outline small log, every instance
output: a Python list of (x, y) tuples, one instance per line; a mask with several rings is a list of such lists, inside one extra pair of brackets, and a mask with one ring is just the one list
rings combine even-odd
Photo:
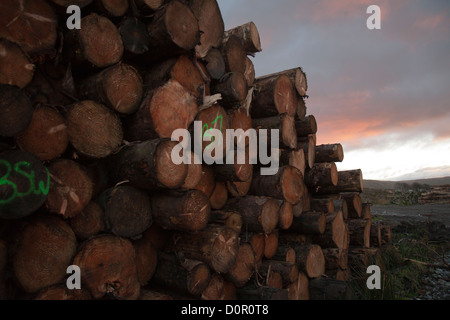
[(228, 199), (228, 191), (225, 182), (220, 181), (216, 181), (216, 184), (214, 190), (209, 199), (210, 200), (211, 208), (217, 210), (222, 209), (225, 205)]
[(288, 286), (288, 299), (291, 300), (308, 300), (310, 299), (309, 292), (309, 281), (310, 281), (308, 277), (304, 272), (300, 271), (298, 275), (298, 280)]
[(23, 52), (19, 46), (4, 39), (0, 39), (0, 51), (2, 59), (0, 61), (0, 84), (7, 85), (16, 86), (20, 88), (23, 88), (30, 84), (34, 75), (35, 66)]
[(158, 255), (158, 262), (155, 273), (152, 279), (152, 282), (190, 296), (200, 297), (202, 293), (207, 287), (211, 278), (211, 273), (209, 267), (204, 263), (200, 261), (189, 259), (179, 258), (175, 255), (160, 252)]
[[(236, 131), (240, 129), (245, 133), (249, 129), (253, 128), (253, 125), (251, 117), (243, 107), (238, 108), (234, 109), (228, 111), (228, 118), (230, 122), (229, 128)], [(247, 138), (243, 135), (238, 135), (234, 141), (234, 146), (239, 146), (243, 138), (244, 140), (246, 148), (249, 144), (249, 138)]]
[(313, 115), (309, 115), (305, 117), (306, 118), (296, 120), (295, 122), (295, 126), (297, 134), (297, 136), (304, 137), (308, 136), (310, 134), (316, 134), (317, 132), (317, 124), (316, 119)]
[(18, 150), (5, 151), (0, 153), (0, 218), (5, 219), (15, 219), (22, 218), (31, 214), (43, 205), (47, 198), (50, 188), (50, 176), (48, 170), (37, 157), (30, 153)]
[(78, 240), (86, 240), (106, 230), (106, 224), (104, 211), (100, 205), (97, 202), (91, 201), (86, 206), (80, 213), (73, 217), (69, 221), (71, 226)]
[(247, 79), (245, 78), (244, 73), (236, 72), (230, 72), (225, 74), (221, 79), (213, 83), (211, 90), (214, 93), (220, 93), (222, 98), (221, 105), (229, 109), (234, 107), (239, 104), (246, 99), (248, 91)]
[(77, 247), (76, 237), (68, 223), (55, 216), (37, 216), (26, 225), (18, 240), (18, 245), (13, 256), (12, 265), (14, 275), (19, 284), (25, 292), (31, 293), (35, 293), (44, 288), (58, 283), (63, 280), (66, 275), (66, 271), (76, 253)]
[(362, 206), (361, 218), (365, 219), (372, 220), (371, 208), (371, 204), (369, 203), (363, 203)]
[(225, 209), (237, 211), (241, 214), (245, 231), (258, 232), (269, 234), (277, 227), (279, 220), (279, 206), (276, 200), (268, 197), (248, 196), (230, 199), (225, 206)]
[(316, 162), (320, 163), (323, 162), (342, 162), (344, 158), (344, 155), (343, 148), (341, 144), (335, 143), (337, 144), (327, 144), (317, 145), (315, 149), (315, 152)]
[(200, 180), (197, 185), (192, 189), (195, 189), (201, 191), (209, 198), (213, 194), (216, 183), (216, 180), (212, 167), (204, 164), (202, 166), (202, 171)]
[(228, 191), (232, 197), (239, 197), (246, 196), (249, 192), (251, 185), (253, 179), (251, 177), (250, 179), (244, 182), (238, 182), (228, 181), (226, 182)]
[[(257, 78), (260, 79), (264, 79), (278, 77), (283, 75), (284, 76), (288, 77), (292, 82), (293, 83), (297, 93), (300, 97), (302, 97), (306, 96), (306, 93), (308, 88), (306, 75), (302, 69), (298, 67), (267, 75), (260, 77)], [(300, 119), (302, 118), (304, 117), (300, 117)]]
[(149, 196), (146, 192), (129, 185), (118, 185), (118, 186), (105, 190), (99, 197), (98, 201), (104, 209), (107, 227), (112, 233), (118, 236), (129, 238), (133, 238), (138, 236), (144, 232), (153, 222), (152, 213), (152, 209)]
[(163, 229), (170, 230), (175, 230), (195, 232), (202, 230), (207, 226), (211, 209), (210, 203), (208, 197), (202, 192), (198, 190), (188, 190), (181, 192), (175, 192), (159, 194), (158, 193), (152, 194), (151, 199), (152, 214), (154, 221), (160, 225)]
[(226, 71), (226, 67), (224, 58), (220, 50), (216, 48), (211, 48), (208, 52), (208, 53), (204, 58), (203, 60), (205, 64), (205, 66), (211, 79), (215, 80), (219, 80), (220, 79), (225, 75)]
[(235, 157), (233, 163), (234, 164), (217, 164), (212, 167), (215, 178), (220, 181), (234, 181), (243, 182), (247, 181), (253, 177), (253, 165), (246, 160), (244, 164), (240, 164), (238, 158), (237, 153), (235, 153)]
[(224, 38), (226, 39), (232, 36), (235, 36), (241, 40), (244, 49), (247, 54), (253, 54), (262, 51), (260, 38), (258, 30), (254, 22), (249, 22), (245, 24), (225, 31), (224, 34)]
[(31, 122), (28, 126), (26, 130), (19, 134), (16, 138), (17, 144), (21, 149), (32, 153), (43, 161), (53, 160), (60, 157), (66, 150), (69, 144), (69, 139), (67, 127), (64, 118), (58, 110), (47, 106), (37, 106), (34, 110)]
[(343, 216), (344, 220), (347, 220), (348, 218), (348, 208), (347, 203), (345, 200), (341, 199), (336, 199), (332, 201), (336, 212), (337, 211), (339, 210), (342, 211)]
[(73, 146), (79, 153), (88, 157), (99, 158), (103, 158), (117, 151), (121, 145), (123, 140), (123, 131), (120, 119), (112, 110), (103, 105), (91, 100), (85, 100), (72, 105), (67, 112), (66, 119), (69, 140)]
[(140, 75), (136, 69), (129, 65), (120, 63), (113, 66), (109, 67), (94, 75), (82, 81), (79, 85), (78, 90), (81, 98), (88, 100), (95, 100), (109, 107), (119, 113), (124, 114), (131, 114), (137, 111), (143, 95), (143, 81)]
[(269, 273), (274, 272), (279, 273), (281, 276), (283, 284), (282, 287), (287, 287), (288, 285), (297, 281), (299, 273), (299, 271), (296, 264), (291, 263), (282, 261), (272, 260), (264, 260), (258, 267), (258, 272), (263, 278), (267, 277)]
[(348, 265), (348, 250), (346, 249), (332, 248), (324, 248), (322, 249), (325, 260), (325, 269), (328, 270), (347, 269)]
[(348, 217), (351, 218), (360, 218), (362, 215), (362, 200), (359, 194), (355, 193), (341, 193), (341, 195), (342, 199), (346, 202), (348, 210)]
[(264, 242), (265, 240), (264, 251), (264, 257), (267, 259), (272, 259), (275, 254), (276, 254), (278, 246), (278, 238), (279, 234), (277, 230), (273, 230), (270, 234), (265, 235)]
[(255, 259), (255, 255), (253, 251), (252, 246), (248, 243), (242, 243), (239, 248), (235, 264), (226, 275), (226, 279), (232, 282), (235, 287), (239, 288), (244, 286), (250, 279), (254, 273), (256, 264)]
[(325, 214), (334, 212), (335, 211), (334, 204), (332, 199), (321, 199), (313, 198), (311, 201), (311, 210), (318, 212), (324, 212)]
[(46, 207), (50, 212), (59, 214), (66, 218), (74, 217), (82, 211), (88, 204), (92, 197), (93, 189), (93, 185), (92, 181), (87, 174), (85, 167), (74, 161), (62, 158), (53, 162), (47, 167), (50, 175), (50, 190), (46, 202)]
[(304, 178), (305, 183), (309, 188), (313, 190), (317, 190), (324, 187), (331, 186), (336, 186), (338, 183), (338, 172), (335, 162), (329, 163), (316, 163), (308, 170), (306, 170)]
[(139, 283), (143, 286), (147, 285), (150, 280), (151, 280), (155, 273), (158, 262), (158, 257), (157, 250), (153, 246), (149, 240), (145, 238), (141, 238), (132, 243), (135, 251), (136, 267), (137, 275)]
[(292, 149), (294, 150), (286, 149), (279, 149), (280, 153), (279, 157), (280, 165), (281, 166), (289, 165), (295, 167), (301, 172), (303, 177), (304, 177), (306, 168), (306, 164), (305, 153), (303, 149), (299, 148), (297, 149)]
[(303, 149), (303, 150), (305, 154), (306, 163), (306, 167), (310, 169), (313, 168), (315, 161), (315, 148), (316, 144), (314, 135), (309, 135), (306, 137), (298, 137), (297, 139), (298, 143), (297, 148), (299, 149)]
[(265, 79), (256, 78), (254, 85), (254, 94), (252, 104), (250, 111), (252, 118), (261, 118), (274, 116), (279, 114), (286, 113), (291, 116), (295, 116), (297, 105), (297, 98), (294, 87), (291, 80), (286, 76), (280, 75), (282, 76), (272, 77)]
[(325, 215), (326, 224), (324, 232), (320, 235), (314, 235), (312, 238), (313, 243), (319, 244), (322, 248), (333, 248), (348, 249), (348, 238), (349, 236), (346, 223), (343, 218), (342, 211), (334, 211), (333, 213), (329, 213)]
[(104, 234), (86, 241), (79, 250), (73, 261), (74, 264), (80, 267), (83, 282), (82, 286), (87, 288), (95, 299), (99, 299), (107, 295), (116, 299), (127, 300), (137, 299), (140, 294), (140, 285), (138, 277), (135, 256), (135, 251), (131, 241), (120, 237), (108, 234)]
[[(292, 263), (296, 263), (296, 254), (294, 248), (286, 244), (282, 244), (278, 243), (277, 250), (275, 254), (272, 258), (274, 260), (284, 261)], [(279, 238), (281, 242), (285, 241), (281, 239), (282, 234)]]
[(222, 210), (212, 210), (209, 219), (209, 223), (212, 224), (219, 224), (224, 225), (233, 229), (236, 233), (240, 234), (242, 230), (242, 227), (243, 223), (241, 214), (236, 211)]
[(292, 204), (286, 201), (279, 200), (278, 202), (280, 206), (278, 228), (282, 230), (288, 230), (292, 225), (294, 217)]
[(246, 69), (246, 58), (247, 56), (244, 48), (242, 43), (238, 37), (234, 36), (231, 36), (225, 39), (224, 39), (220, 48), (223, 58), (224, 56), (225, 67), (226, 73), (232, 72), (236, 72), (244, 74)]
[(239, 247), (239, 239), (238, 235), (233, 229), (224, 226), (208, 225), (206, 228), (195, 233), (179, 232), (175, 232), (166, 244), (165, 251), (183, 254), (185, 257), (202, 261), (206, 263), (215, 271), (219, 273), (226, 273), (231, 269), (235, 262)]
[(12, 137), (26, 130), (32, 120), (33, 114), (33, 110), (32, 103), (24, 91), (14, 86), (4, 85), (0, 85), (0, 94), (2, 98), (0, 102), (0, 111), (2, 115), (0, 119), (0, 136)]
[(183, 185), (188, 172), (188, 165), (182, 163), (178, 165), (173, 163), (171, 157), (172, 150), (177, 144), (177, 142), (170, 141), (163, 139), (155, 139), (129, 145), (124, 147), (117, 153), (108, 157), (107, 167), (113, 182), (129, 181), (132, 186), (148, 190), (165, 189), (177, 189)]
[(189, 5), (198, 22), (199, 31), (201, 31), (199, 44), (195, 45), (195, 50), (197, 58), (204, 58), (212, 48), (216, 48), (221, 45), (224, 32), (224, 23), (219, 6), (216, 0), (194, 0), (189, 2)]
[(381, 225), (373, 223), (371, 224), (370, 233), (370, 243), (371, 247), (380, 247), (382, 246), (381, 231)]
[(303, 272), (310, 278), (315, 278), (319, 277), (323, 275), (325, 271), (325, 259), (322, 250), (320, 246), (316, 244), (312, 244), (310, 245), (296, 245), (293, 247), (295, 251), (296, 255), (296, 264), (299, 270)]
[(348, 219), (347, 221), (349, 232), (350, 241), (350, 245), (363, 247), (368, 248), (370, 247), (370, 233), (371, 221), (367, 219)]
[(331, 186), (325, 187), (317, 191), (321, 194), (333, 194), (346, 192), (350, 192), (363, 193), (363, 178), (361, 169), (354, 170), (338, 171), (338, 182), (337, 186)]
[(352, 291), (348, 283), (349, 282), (327, 278), (319, 278), (315, 279), (312, 279), (309, 283), (310, 300), (351, 300), (353, 296)]
[(280, 168), (275, 175), (262, 175), (257, 173), (253, 176), (250, 190), (250, 194), (260, 196), (269, 196), (277, 199), (284, 200), (294, 205), (300, 201), (304, 191), (305, 187), (301, 173), (297, 168), (290, 166), (285, 166)]
[(139, 19), (135, 17), (131, 16), (126, 16), (120, 23), (118, 29), (121, 36), (124, 48), (126, 54), (132, 56), (144, 54), (148, 52), (150, 48), (150, 37), (145, 23)]
[(215, 274), (212, 274), (211, 278), (207, 287), (202, 293), (201, 298), (203, 300), (222, 300), (224, 295), (225, 286), (225, 282), (224, 278), (221, 274), (217, 273), (213, 273)]
[(297, 137), (295, 133), (295, 124), (294, 117), (287, 114), (282, 114), (267, 118), (259, 118), (253, 119), (253, 125), (257, 132), (262, 129), (266, 129), (268, 132), (268, 141), (271, 141), (270, 134), (271, 136), (271, 130), (275, 129), (279, 131), (279, 145), (283, 148), (295, 149), (297, 146)]
[(325, 232), (326, 224), (326, 217), (324, 213), (320, 212), (312, 212), (304, 212), (299, 216), (294, 218), (293, 223), (291, 227), (287, 232), (292, 232), (306, 234), (311, 235), (318, 234), (322, 234)]
[(52, 6), (46, 0), (37, 0), (35, 1), (2, 1), (0, 4), (1, 19), (0, 28), (0, 37), (15, 43), (21, 47), (24, 52), (32, 56), (53, 53), (57, 38), (57, 27), (58, 23), (56, 15)]
[(245, 243), (249, 243), (251, 246), (255, 256), (255, 263), (257, 264), (261, 262), (264, 256), (265, 246), (265, 235), (262, 233), (256, 233), (246, 232), (246, 230), (243, 234), (241, 231), (241, 242)]

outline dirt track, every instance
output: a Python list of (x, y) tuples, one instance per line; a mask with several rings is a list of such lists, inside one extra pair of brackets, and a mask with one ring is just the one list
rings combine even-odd
[(398, 205), (371, 205), (371, 211), (373, 216), (379, 216), (388, 218), (390, 220), (417, 222), (427, 222), (429, 218), (432, 221), (438, 221), (444, 223), (446, 227), (450, 227), (450, 204), (425, 204), (421, 205), (402, 206)]

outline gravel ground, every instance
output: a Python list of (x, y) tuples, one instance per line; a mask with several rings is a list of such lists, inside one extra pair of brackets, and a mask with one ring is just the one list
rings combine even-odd
[(444, 223), (446, 227), (450, 227), (450, 204), (425, 204), (423, 205), (412, 205), (408, 206), (390, 205), (372, 205), (371, 208), (372, 215), (376, 215), (384, 217), (389, 218), (389, 220), (404, 221), (417, 222), (427, 222), (429, 219), (433, 221), (438, 221)]

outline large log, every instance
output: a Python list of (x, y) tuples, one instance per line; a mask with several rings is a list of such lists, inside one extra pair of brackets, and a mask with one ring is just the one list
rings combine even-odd
[(363, 178), (361, 169), (354, 170), (338, 171), (338, 184), (335, 186), (330, 186), (322, 188), (317, 191), (321, 194), (333, 194), (345, 192), (354, 192), (359, 193), (363, 192)]
[(224, 34), (225, 39), (231, 37), (232, 35), (238, 37), (241, 41), (243, 45), (244, 49), (247, 54), (253, 54), (262, 51), (260, 38), (258, 30), (254, 22), (249, 22), (245, 24), (225, 31)]
[(295, 251), (296, 255), (296, 264), (299, 270), (303, 272), (310, 278), (316, 278), (320, 277), (324, 274), (325, 270), (325, 260), (324, 255), (320, 246), (315, 244), (310, 245), (296, 245), (293, 247)]
[(342, 199), (346, 202), (348, 210), (348, 217), (351, 218), (360, 218), (362, 215), (362, 200), (359, 194), (357, 193), (341, 193), (341, 195)]
[(348, 239), (349, 235), (347, 230), (346, 223), (343, 218), (342, 211), (334, 211), (336, 212), (326, 214), (325, 221), (326, 219), (326, 224), (325, 229), (323, 233), (319, 235), (313, 235), (312, 238), (313, 243), (319, 244), (322, 248), (337, 248), (344, 249), (348, 248)]
[(278, 130), (279, 140), (279, 145), (283, 148), (295, 149), (297, 146), (297, 137), (295, 133), (295, 124), (294, 117), (287, 114), (281, 114), (276, 116), (265, 118), (259, 118), (253, 119), (253, 125), (257, 132), (262, 129), (268, 130), (268, 141), (271, 141), (271, 130)]
[(294, 68), (290, 69), (275, 73), (259, 77), (257, 78), (261, 80), (264, 79), (277, 77), (282, 75), (288, 77), (292, 82), (293, 83), (297, 93), (300, 97), (302, 97), (306, 96), (306, 93), (308, 89), (307, 80), (306, 75), (302, 69), (303, 68)]
[(315, 152), (316, 162), (320, 163), (321, 162), (342, 162), (344, 158), (344, 154), (342, 145), (340, 144), (324, 144), (320, 145), (316, 145)]
[(295, 120), (295, 125), (297, 136), (304, 137), (309, 135), (310, 134), (316, 134), (317, 132), (317, 124), (316, 119), (313, 115), (309, 115), (305, 117), (306, 118)]
[(313, 164), (312, 168), (311, 168), (305, 172), (304, 179), (305, 183), (310, 189), (315, 190), (325, 187), (330, 186), (336, 186), (338, 183), (338, 171), (336, 166), (334, 162), (329, 163), (317, 163)]
[(35, 66), (25, 54), (18, 45), (15, 44), (4, 39), (0, 39), (0, 50), (2, 59), (0, 61), (0, 84), (12, 85), (21, 88), (23, 88), (30, 84), (34, 75)]
[(272, 260), (264, 260), (258, 267), (258, 274), (265, 278), (268, 276), (270, 272), (276, 272), (280, 274), (282, 278), (283, 283), (283, 287), (286, 287), (292, 283), (294, 283), (298, 279), (299, 271), (296, 264), (282, 261)]

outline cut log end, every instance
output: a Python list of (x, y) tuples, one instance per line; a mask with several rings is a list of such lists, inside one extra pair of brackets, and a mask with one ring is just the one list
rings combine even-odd
[(159, 182), (168, 188), (176, 188), (184, 184), (186, 177), (188, 173), (188, 165), (183, 163), (179, 164), (175, 164), (172, 160), (171, 154), (173, 149), (178, 143), (174, 141), (163, 141), (158, 147), (156, 153), (156, 176)]
[(229, 271), (230, 267), (234, 264), (239, 248), (239, 238), (237, 233), (230, 228), (226, 227), (221, 230), (214, 243), (213, 247), (211, 251), (211, 264), (214, 270), (218, 272), (225, 273)]

